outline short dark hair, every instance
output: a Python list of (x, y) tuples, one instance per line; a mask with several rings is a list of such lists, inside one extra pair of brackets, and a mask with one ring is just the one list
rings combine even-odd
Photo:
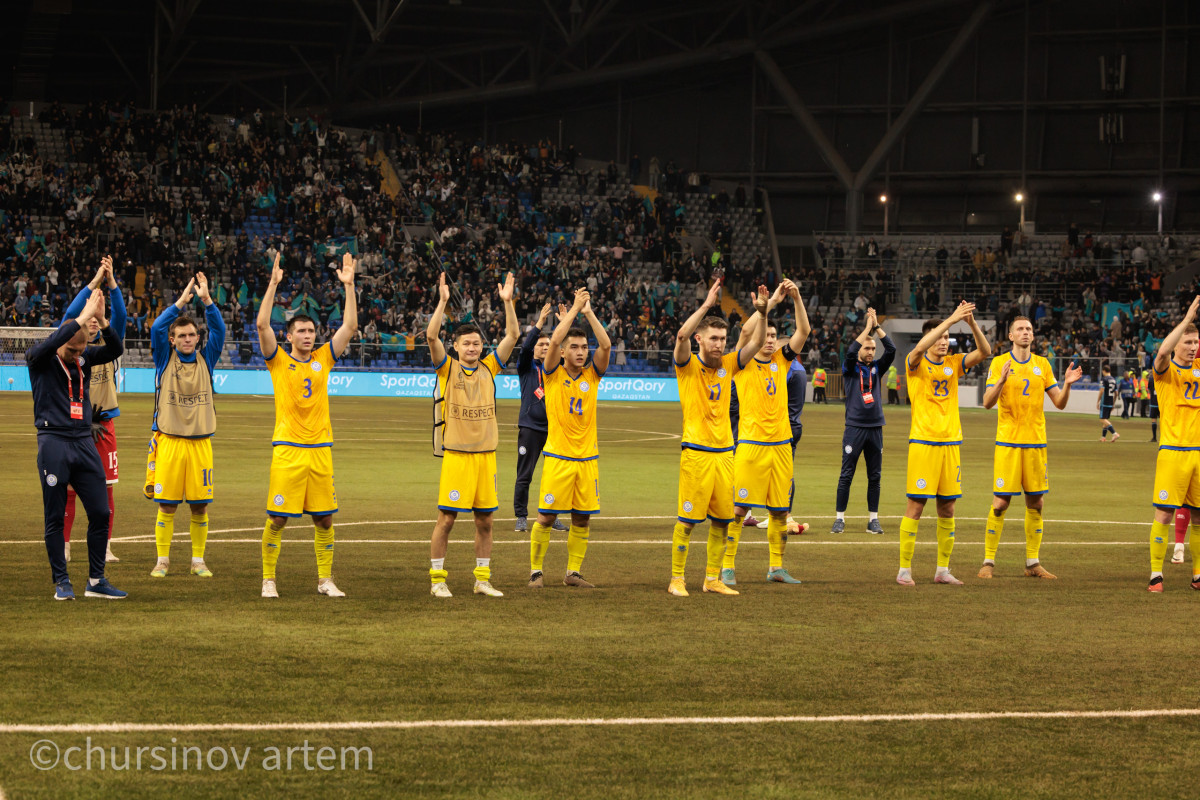
[(773, 321), (768, 319), (765, 322), (764, 332), (773, 328), (778, 334), (778, 325)]
[(288, 333), (292, 332), (295, 325), (301, 322), (308, 322), (312, 324), (315, 330), (317, 328), (316, 321), (310, 316), (303, 314), (297, 314), (290, 319), (287, 324), (286, 329)]
[(1109, 364), (1105, 363), (1107, 364), (1103, 364), (1101, 369), (1103, 373), (1111, 373), (1111, 369)]
[(483, 337), (481, 329), (476, 325), (471, 323), (464, 323), (456, 328), (453, 333), (453, 341), (457, 342), (462, 336), (473, 334), (478, 334), (482, 340)]
[(1032, 321), (1028, 317), (1024, 316), (1015, 316), (1010, 323), (1009, 330), (1011, 331), (1013, 327), (1017, 322), (1022, 321), (1030, 322), (1032, 326)]
[(928, 332), (933, 330), (942, 324), (945, 321), (939, 318), (935, 318), (926, 321), (922, 327), (922, 334), (928, 333)]
[(177, 329), (184, 326), (190, 325), (196, 328), (197, 332), (199, 331), (199, 327), (191, 317), (185, 314), (184, 313), (171, 322), (169, 329), (169, 336), (174, 336)]
[(708, 316), (702, 319), (696, 331), (701, 331), (709, 328), (713, 328), (723, 330), (728, 330), (729, 326), (725, 318), (715, 316)]
[(571, 327), (564, 338), (564, 341), (574, 338), (582, 338), (587, 339), (587, 334), (582, 328), (576, 327)]

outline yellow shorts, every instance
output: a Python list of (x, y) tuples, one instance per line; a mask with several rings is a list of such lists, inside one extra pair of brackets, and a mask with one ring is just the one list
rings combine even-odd
[(1200, 509), (1200, 450), (1169, 450), (1161, 447), (1158, 452), (1155, 471), (1153, 504), (1158, 508), (1171, 509), (1186, 507), (1193, 509)]
[(933, 445), (910, 442), (907, 469), (907, 497), (917, 499), (927, 498), (954, 499), (961, 497), (961, 466), (959, 445)]
[(790, 507), (791, 485), (793, 473), (792, 453), (789, 441), (778, 445), (762, 445), (743, 443), (737, 445), (734, 462), (735, 505), (743, 507), (764, 507), (770, 511), (788, 511)]
[(284, 517), (299, 517), (306, 513), (312, 516), (324, 516), (337, 512), (338, 508), (332, 465), (332, 447), (297, 447), (285, 445), (275, 445), (273, 449), (266, 509), (268, 515)]
[(1047, 457), (1047, 448), (996, 446), (994, 457), (994, 474), (993, 493), (998, 496), (1015, 496), (1023, 492), (1027, 495), (1039, 495), (1048, 492)]
[(444, 451), (439, 487), (438, 509), (445, 511), (490, 513), (498, 509), (498, 482), (495, 452), (483, 453), (464, 453)]
[(681, 453), (677, 512), (679, 521), (693, 524), (704, 521), (706, 517), (719, 524), (727, 524), (733, 520), (734, 451), (716, 452), (684, 448)]
[(146, 476), (143, 489), (143, 493), (146, 498), (152, 500), (154, 499), (154, 492), (157, 454), (157, 432), (152, 432), (148, 445), (147, 456)]
[(543, 459), (538, 508), (539, 513), (556, 515), (565, 513), (594, 514), (599, 512), (598, 458), (580, 461), (547, 456)]
[(158, 503), (171, 504), (187, 503), (194, 504), (213, 502), (213, 461), (211, 437), (192, 439), (166, 435), (159, 432), (155, 438), (157, 454), (155, 458), (153, 500)]

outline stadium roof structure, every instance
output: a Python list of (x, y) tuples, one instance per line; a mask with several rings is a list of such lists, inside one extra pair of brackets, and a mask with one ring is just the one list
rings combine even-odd
[(330, 112), (340, 120), (367, 119), (397, 111), (523, 98), (635, 78), (688, 81), (720, 73), (722, 61), (803, 43), (805, 49), (842, 47), (846, 39), (890, 23), (913, 19), (943, 27), (962, 23), (981, 4), (952, 0), (903, 0), (894, 3), (863, 0), (367, 0), (128, 0), (112, 3), (73, 0), (28, 0), (8, 13), (13, 46), (5, 56), (13, 82), (6, 95), (18, 99), (79, 102), (116, 95), (152, 109), (195, 101), (213, 112), (233, 104)]

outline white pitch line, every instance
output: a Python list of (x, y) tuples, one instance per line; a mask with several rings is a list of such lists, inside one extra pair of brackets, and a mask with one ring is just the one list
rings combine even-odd
[(320, 722), (170, 724), (144, 723), (0, 724), (0, 734), (70, 734), (179, 732), (184, 733), (290, 731), (405, 730), (436, 728), (518, 728), (621, 726), (811, 724), (958, 721), (1026, 720), (1031, 719), (1141, 719), (1159, 717), (1200, 717), (1200, 708), (1179, 709), (1139, 709), (987, 712), (961, 712), (894, 714), (741, 716), (502, 719), (467, 719)]

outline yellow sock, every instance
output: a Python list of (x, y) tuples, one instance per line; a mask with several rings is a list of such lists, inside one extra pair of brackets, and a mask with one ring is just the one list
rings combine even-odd
[(589, 531), (589, 527), (581, 527), (571, 524), (567, 542), (568, 559), (567, 572), (579, 572), (587, 550)]
[(720, 525), (712, 523), (709, 530), (707, 548), (706, 578), (714, 580), (718, 578), (725, 552), (729, 526), (728, 524)]
[(268, 518), (265, 525), (262, 540), (263, 580), (274, 580), (281, 547), (281, 535), (284, 527), (276, 527), (272, 520)]
[(328, 529), (324, 529), (314, 524), (315, 535), (314, 542), (319, 579), (331, 578), (332, 563), (334, 552), (334, 529), (332, 524)]
[(1193, 562), (1193, 581), (1200, 580), (1200, 550), (1200, 546), (1197, 545), (1197, 538), (1200, 533), (1200, 525), (1194, 524), (1190, 526), (1189, 548)]
[(783, 554), (786, 543), (786, 516), (781, 517), (771, 514), (768, 518), (767, 537), (769, 548), (769, 569), (778, 569), (783, 567)]
[(915, 550), (919, 521), (906, 517), (902, 517), (899, 525), (900, 533), (900, 569), (911, 569), (913, 555)]
[(683, 577), (687, 560), (690, 540), (691, 527), (678, 520), (674, 527), (672, 538), (672, 577)]
[(948, 568), (950, 557), (954, 547), (955, 523), (954, 518), (939, 518), (937, 520), (937, 534), (938, 546), (937, 567), (942, 568)]
[(1000, 539), (1002, 535), (1004, 524), (1004, 512), (998, 512), (994, 507), (989, 510), (985, 532), (985, 550), (984, 561), (994, 563)]
[(735, 561), (743, 525), (741, 517), (735, 517), (734, 521), (728, 526), (725, 546), (725, 550), (722, 561), (722, 565), (723, 569), (735, 569)]
[(477, 559), (477, 564), (473, 571), (473, 574), (477, 582), (490, 582), (491, 573), (490, 564), (490, 559)]
[(1162, 572), (1164, 559), (1168, 548), (1168, 540), (1172, 533), (1170, 523), (1162, 523), (1155, 521), (1152, 525), (1150, 536), (1150, 545), (1151, 567), (1152, 572)]
[(165, 513), (160, 504), (157, 514), (155, 536), (158, 558), (168, 558), (174, 530), (174, 511)]
[(194, 513), (191, 515), (189, 531), (192, 545), (192, 557), (201, 559), (204, 557), (208, 532), (208, 519), (207, 510), (205, 510), (198, 515)]
[(530, 548), (531, 572), (537, 572), (542, 571), (544, 558), (548, 550), (551, 536), (551, 527), (535, 522), (531, 529), (531, 543)]
[(1043, 516), (1040, 510), (1026, 508), (1024, 525), (1026, 540), (1026, 559), (1037, 561), (1039, 557), (1040, 547), (1043, 536)]

